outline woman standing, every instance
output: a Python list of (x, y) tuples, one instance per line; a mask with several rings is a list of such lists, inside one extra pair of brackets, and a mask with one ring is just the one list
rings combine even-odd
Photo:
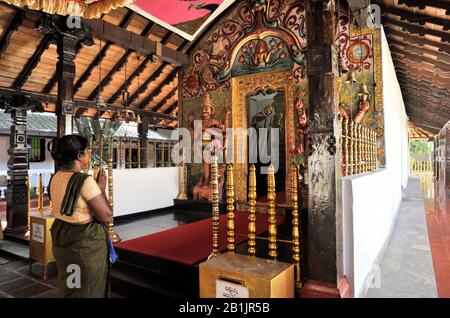
[(85, 166), (89, 164), (91, 152), (86, 138), (76, 135), (68, 135), (59, 139), (55, 138), (50, 144), (52, 156), (60, 169), (52, 177), (49, 188), (55, 220), (51, 229), (53, 244), (53, 253), (57, 263), (59, 283), (59, 297), (108, 297), (109, 268), (107, 223), (112, 222), (112, 213), (105, 194), (106, 182), (106, 173), (101, 171), (97, 182), (91, 177), (81, 172)]

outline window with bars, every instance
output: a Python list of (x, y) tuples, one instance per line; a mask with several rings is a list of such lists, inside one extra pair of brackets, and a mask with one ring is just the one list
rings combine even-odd
[(35, 137), (30, 137), (32, 138), (28, 138), (29, 162), (41, 162), (45, 161), (45, 138)]

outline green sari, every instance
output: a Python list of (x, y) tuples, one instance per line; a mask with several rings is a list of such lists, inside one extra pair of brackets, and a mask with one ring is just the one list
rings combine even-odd
[[(108, 236), (106, 226), (96, 221), (81, 225), (73, 224), (56, 219), (53, 224), (51, 231), (53, 246), (53, 253), (57, 264), (59, 284), (59, 296), (66, 298), (103, 298), (109, 296), (109, 271), (110, 267), (108, 257)], [(67, 189), (64, 200), (65, 202), (69, 202), (68, 206), (73, 207), (79, 194), (79, 189)], [(67, 187), (81, 187), (84, 180), (72, 185)]]

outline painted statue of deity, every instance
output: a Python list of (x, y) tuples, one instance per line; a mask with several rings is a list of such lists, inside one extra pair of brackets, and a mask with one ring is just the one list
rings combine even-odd
[(370, 96), (370, 93), (369, 93), (365, 84), (361, 84), (360, 88), (360, 92), (357, 95), (358, 103), (358, 107), (359, 109), (357, 113), (353, 118), (354, 123), (360, 123), (363, 119), (370, 107), (370, 104), (368, 100)]
[[(203, 158), (203, 175), (201, 179), (194, 187), (193, 192), (194, 200), (205, 199), (212, 200), (211, 175), (211, 156), (225, 150), (225, 141), (226, 129), (229, 128), (229, 123), (231, 112), (229, 103), (225, 102), (226, 113), (224, 123), (216, 117), (216, 108), (209, 93), (206, 93), (203, 98), (202, 113), (202, 129), (194, 132), (194, 140), (201, 139)], [(221, 193), (221, 187), (223, 185), (224, 170), (221, 163), (219, 166), (219, 193)]]
[(307, 144), (307, 137), (306, 137), (308, 130), (308, 123), (306, 111), (304, 107), (304, 105), (303, 98), (305, 94), (305, 90), (301, 90), (298, 95), (295, 102), (295, 109), (297, 116), (297, 131), (299, 138), (299, 143), (303, 148), (304, 150), (308, 149)]

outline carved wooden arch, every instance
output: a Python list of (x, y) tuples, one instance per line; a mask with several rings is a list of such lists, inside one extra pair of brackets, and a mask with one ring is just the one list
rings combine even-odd
[[(286, 204), (291, 204), (291, 189), (292, 167), (289, 163), (289, 141), (295, 138), (294, 107), (293, 106), (294, 100), (293, 75), (291, 70), (284, 70), (282, 71), (276, 71), (252, 74), (238, 77), (232, 78), (232, 129), (241, 128), (246, 131), (248, 127), (248, 112), (247, 97), (257, 93), (262, 90), (284, 91), (285, 99), (285, 126), (286, 172)], [(233, 135), (233, 142), (234, 150), (233, 154), (234, 170), (235, 192), (237, 201), (247, 201), (248, 169), (248, 146), (245, 138), (245, 142)], [(242, 149), (244, 156), (244, 163), (239, 163), (237, 149)], [(257, 184), (257, 191), (263, 187), (268, 187), (266, 185)]]

